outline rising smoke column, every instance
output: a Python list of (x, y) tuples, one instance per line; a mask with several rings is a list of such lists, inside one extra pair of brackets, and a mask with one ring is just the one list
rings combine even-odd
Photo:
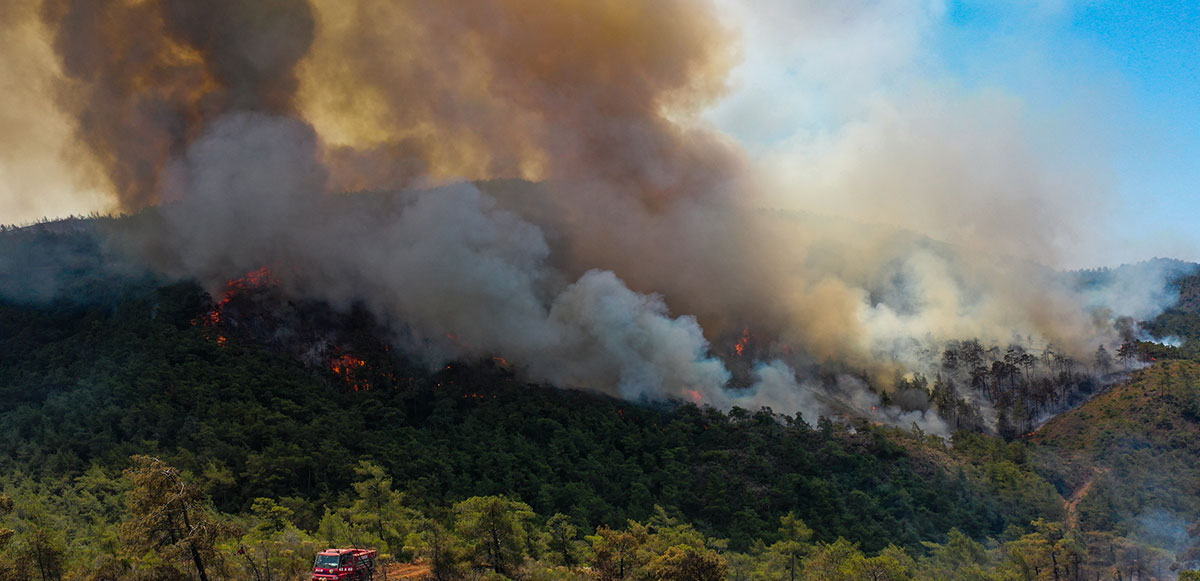
[(392, 187), (431, 179), (521, 177), (570, 183), (532, 211), (552, 214), (566, 270), (574, 277), (596, 267), (616, 270), (639, 292), (664, 292), (679, 310), (695, 313), (708, 326), (740, 330), (750, 306), (769, 304), (773, 273), (764, 268), (747, 269), (747, 258), (764, 246), (744, 224), (725, 220), (733, 211), (747, 207), (744, 163), (725, 137), (688, 120), (719, 94), (734, 54), (731, 37), (707, 3), (676, 0), (661, 2), (486, 2), (452, 3), (358, 1), (309, 4), (300, 0), (200, 4), (165, 0), (141, 2), (48, 0), (42, 15), (55, 31), (55, 45), (67, 73), (62, 101), (77, 119), (77, 133), (103, 165), (125, 210), (186, 195), (166, 168), (220, 116), (238, 110), (300, 118), (316, 127), (335, 191)]
[[(618, 232), (603, 230), (634, 219), (642, 229), (683, 231), (690, 218), (676, 209), (696, 199), (720, 199), (730, 191), (718, 188), (736, 175), (737, 156), (717, 135), (671, 121), (717, 92), (722, 71), (720, 29), (710, 14), (686, 4), (582, 3), (554, 7), (518, 2), (476, 4), (476, 13), (421, 3), (357, 3), (335, 7), (369, 18), (355, 22), (369, 41), (373, 22), (418, 21), (406, 45), (381, 34), (374, 44), (327, 48), (355, 78), (318, 77), (323, 86), (386, 93), (391, 133), (382, 147), (327, 147), (298, 107), (295, 68), (307, 51), (314, 28), (311, 9), (301, 2), (225, 3), (201, 10), (193, 4), (165, 1), (137, 3), (47, 3), (43, 17), (57, 27), (56, 44), (71, 84), (66, 103), (75, 107), (81, 137), (100, 157), (128, 209), (162, 199), (166, 229), (150, 243), (165, 269), (211, 282), (266, 263), (291, 291), (343, 305), (363, 302), (404, 330), (409, 346), (428, 360), (501, 354), (520, 363), (531, 379), (604, 390), (628, 397), (718, 397), (730, 375), (712, 355), (697, 319), (672, 314), (662, 296), (632, 291), (614, 272), (590, 267), (587, 246), (603, 247)], [(493, 157), (475, 177), (514, 175), (551, 178), (571, 185), (557, 218), (558, 235), (572, 235), (561, 226), (594, 211), (600, 226), (554, 265), (544, 231), (472, 187), (443, 188), (414, 196), (411, 203), (381, 215), (358, 211), (326, 196), (328, 175), (339, 176), (344, 164), (371, 169), (369, 186), (388, 185), (389, 171), (379, 173), (363, 163), (434, 168), (444, 146), (459, 152), (449, 158)], [(405, 136), (433, 124), (432, 138), (420, 141)], [(421, 65), (395, 73), (392, 62)], [(459, 60), (451, 65), (432, 58), (443, 53)], [(699, 271), (717, 264), (695, 256)]]

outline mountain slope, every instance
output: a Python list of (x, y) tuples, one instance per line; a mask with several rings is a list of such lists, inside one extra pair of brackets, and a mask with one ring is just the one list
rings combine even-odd
[[(977, 537), (993, 535), (1040, 512), (1036, 506), (1012, 506), (971, 479), (897, 444), (884, 429), (734, 410), (728, 414), (692, 405), (651, 406), (521, 383), (496, 361), (450, 366), (429, 372), (362, 338), (338, 346), (356, 362), (352, 371), (304, 363), (288, 353), (263, 346), (253, 325), (208, 327), (204, 322), (213, 305), (196, 286), (181, 284), (134, 292), (135, 298), (102, 307), (0, 305), (0, 469), (48, 480), (79, 475), (95, 464), (120, 470), (134, 453), (155, 453), (195, 475), (223, 511), (241, 512), (257, 497), (285, 499), (301, 526), (313, 527), (324, 510), (349, 490), (358, 460), (370, 459), (383, 466), (419, 505), (440, 506), (474, 495), (507, 494), (521, 498), (541, 514), (566, 513), (591, 527), (647, 518), (658, 504), (739, 547), (773, 535), (780, 515), (795, 510), (826, 541), (843, 536), (875, 551), (891, 543), (917, 547), (955, 527)], [(292, 308), (314, 309), (303, 320), (340, 317), (313, 306)], [(338, 336), (370, 334), (367, 325), (353, 326)]]
[(1161, 545), (1178, 549), (1188, 542), (1186, 528), (1200, 519), (1200, 464), (1195, 460), (1200, 457), (1200, 363), (1193, 361), (1165, 361), (1136, 372), (1132, 380), (1095, 397), (1078, 408), (1054, 418), (1029, 438), (1037, 444), (1048, 476), (1066, 497), (1090, 484), (1089, 492), (1078, 502), (1078, 523), (1084, 530), (1112, 530), (1149, 539)]

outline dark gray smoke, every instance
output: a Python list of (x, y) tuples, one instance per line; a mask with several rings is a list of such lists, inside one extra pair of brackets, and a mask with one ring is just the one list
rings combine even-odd
[(211, 121), (230, 110), (248, 110), (287, 115), (294, 110), (297, 85), (295, 66), (312, 44), (315, 25), (311, 8), (305, 0), (210, 1), (162, 0), (129, 3), (122, 0), (45, 0), (41, 15), (54, 32), (54, 48), (59, 57), (64, 75), (55, 94), (62, 107), (76, 119), (75, 134), (102, 166), (122, 207), (131, 211), (162, 199), (164, 170), (169, 160), (183, 153), (194, 138), (203, 132)]

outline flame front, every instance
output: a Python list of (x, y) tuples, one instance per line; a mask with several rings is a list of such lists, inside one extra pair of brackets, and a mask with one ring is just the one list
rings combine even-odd
[(273, 275), (269, 267), (264, 267), (248, 272), (241, 277), (228, 280), (219, 300), (210, 311), (192, 323), (208, 327), (216, 327), (224, 321), (224, 310), (234, 298), (247, 292), (278, 286), (279, 282)]
[(735, 350), (738, 357), (743, 356), (751, 338), (749, 328), (745, 328), (740, 339), (739, 339), (735, 345)]
[(367, 368), (366, 362), (362, 359), (348, 354), (343, 354), (333, 358), (330, 362), (330, 368), (334, 373), (342, 378), (345, 383), (355, 391), (367, 391), (372, 389), (372, 384), (367, 380), (361, 376), (363, 371)]

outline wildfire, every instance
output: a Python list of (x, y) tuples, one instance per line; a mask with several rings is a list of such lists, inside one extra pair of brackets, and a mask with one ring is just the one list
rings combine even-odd
[(269, 267), (263, 267), (247, 273), (243, 277), (227, 281), (226, 292), (227, 297), (232, 292), (242, 291), (259, 288), (264, 288), (278, 285), (279, 281), (274, 277)]
[(506, 359), (502, 357), (497, 356), (493, 357), (493, 361), (499, 365), (505, 368), (511, 367), (509, 363)]
[(339, 376), (355, 391), (367, 391), (373, 388), (370, 382), (360, 377), (360, 372), (366, 368), (366, 362), (359, 358), (348, 354), (344, 354), (333, 358), (330, 362), (330, 368), (335, 374)]
[[(221, 296), (221, 300), (214, 305), (213, 309), (198, 319), (192, 324), (201, 324), (207, 327), (215, 327), (222, 323), (225, 309), (233, 298), (248, 291), (266, 288), (279, 285), (279, 281), (273, 276), (269, 267), (263, 267), (247, 273), (241, 277), (227, 281), (225, 288)], [(218, 338), (218, 343), (222, 342)]]
[(737, 356), (743, 356), (751, 338), (750, 332), (748, 328), (744, 329), (741, 337), (734, 346)]
[(691, 389), (687, 389), (683, 392), (691, 398), (694, 403), (699, 404), (703, 403), (703, 397), (701, 393), (697, 390)]

